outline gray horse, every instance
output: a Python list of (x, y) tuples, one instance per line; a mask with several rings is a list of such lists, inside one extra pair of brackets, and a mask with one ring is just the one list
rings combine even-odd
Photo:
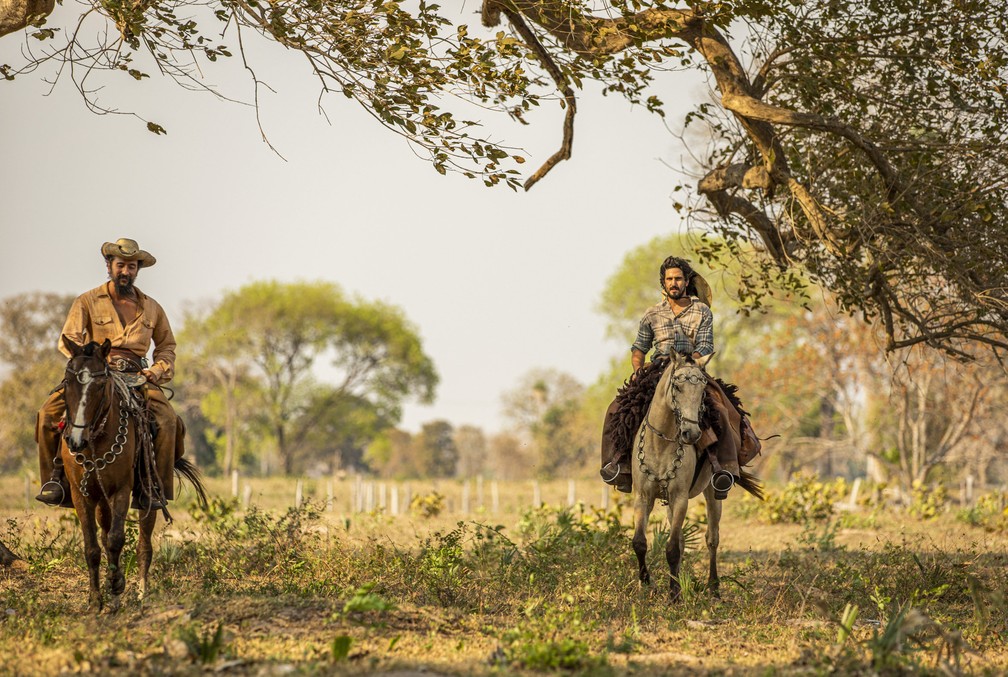
[[(675, 355), (658, 382), (651, 404), (638, 431), (631, 454), (635, 526), (632, 544), (639, 563), (639, 578), (642, 584), (650, 584), (650, 575), (646, 564), (648, 520), (657, 499), (666, 500), (670, 533), (666, 548), (666, 556), (670, 570), (670, 589), (673, 600), (680, 596), (679, 574), (684, 545), (682, 530), (689, 500), (703, 492), (706, 502), (707, 521), (706, 542), (709, 553), (709, 572), (708, 589), (717, 597), (719, 584), (716, 562), (722, 502), (716, 498), (710, 482), (713, 471), (709, 463), (701, 463), (696, 445), (701, 435), (700, 423), (706, 387), (710, 379), (703, 370), (711, 356), (705, 356), (695, 361), (690, 357)], [(747, 472), (738, 482), (744, 489), (761, 497), (759, 483)]]

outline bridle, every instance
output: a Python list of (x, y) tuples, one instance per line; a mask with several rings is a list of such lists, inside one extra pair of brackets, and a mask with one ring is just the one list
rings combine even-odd
[[(68, 365), (66, 369), (66, 374), (72, 375), (77, 382), (85, 386), (95, 380), (103, 380), (107, 382), (101, 389), (101, 399), (94, 411), (93, 418), (84, 425), (75, 423), (69, 406), (66, 410), (67, 431), (63, 435), (69, 439), (69, 429), (93, 430), (101, 415), (107, 413), (105, 405), (107, 400), (111, 384), (111, 373), (107, 364), (103, 364), (102, 372), (94, 373), (90, 368), (73, 369)], [(69, 380), (64, 378), (65, 383)]]
[[(83, 451), (72, 452), (73, 460), (84, 469), (79, 486), (81, 494), (86, 497), (90, 496), (87, 487), (92, 473), (102, 471), (116, 461), (123, 453), (129, 434), (128, 419), (129, 412), (124, 398), (120, 405), (118, 426), (115, 437), (108, 451), (101, 454), (94, 446), (95, 439), (88, 439), (88, 443), (91, 447), (95, 457), (90, 459)], [(101, 399), (91, 420), (84, 425), (74, 423), (69, 406), (66, 411), (67, 429), (63, 434), (69, 444), (69, 429), (82, 429), (93, 433), (95, 426), (104, 427), (111, 408), (109, 392), (115, 387), (114, 378), (108, 364), (103, 359), (103, 369), (99, 372), (93, 372), (89, 369), (75, 370), (67, 366), (66, 373), (74, 377), (77, 382), (85, 386), (95, 380), (103, 380), (104, 384), (101, 389)], [(63, 380), (68, 386), (68, 377)], [(101, 416), (107, 417), (99, 423)], [(98, 475), (99, 486), (102, 480)]]
[[(681, 436), (673, 440), (651, 424), (649, 419), (653, 398), (645, 414), (644, 422), (640, 429), (637, 456), (642, 473), (650, 480), (659, 484), (664, 496), (668, 497), (668, 483), (677, 478), (677, 473), (683, 462), (685, 451)], [(681, 430), (683, 422), (688, 422), (700, 426), (700, 421), (703, 417), (704, 403), (702, 399), (698, 414), (698, 419), (694, 420), (683, 414), (673, 393), (682, 392), (681, 384), (705, 385), (710, 381), (699, 366), (688, 363), (675, 368), (670, 378), (666, 395), (673, 403), (673, 412), (676, 418), (677, 428)], [(664, 477), (659, 477), (644, 461), (644, 448), (645, 430), (649, 430), (663, 441), (677, 444), (672, 470), (667, 472)], [(695, 367), (696, 371), (687, 375), (679, 375), (678, 372), (689, 367)]]

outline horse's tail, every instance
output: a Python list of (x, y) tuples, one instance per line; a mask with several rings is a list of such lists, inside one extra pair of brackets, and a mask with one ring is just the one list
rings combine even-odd
[(184, 457), (180, 457), (174, 460), (174, 468), (175, 472), (179, 477), (183, 477), (188, 480), (196, 492), (198, 501), (202, 507), (206, 508), (208, 504), (207, 496), (201, 472), (191, 461)]
[(759, 500), (765, 500), (765, 495), (763, 486), (759, 479), (754, 475), (745, 471), (740, 469), (740, 476), (737, 481), (738, 485), (747, 492)]

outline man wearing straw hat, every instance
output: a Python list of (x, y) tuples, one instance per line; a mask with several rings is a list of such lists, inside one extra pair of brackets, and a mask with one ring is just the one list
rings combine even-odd
[[(157, 509), (164, 507), (162, 500), (174, 498), (172, 470), (177, 452), (183, 452), (184, 427), (169, 403), (160, 386), (170, 381), (174, 374), (176, 342), (165, 312), (157, 302), (133, 285), (140, 269), (154, 266), (157, 259), (131, 239), (122, 238), (113, 243), (105, 242), (101, 248), (109, 278), (107, 282), (81, 295), (73, 302), (61, 334), (79, 345), (110, 339), (112, 346), (108, 359), (110, 368), (125, 374), (145, 390), (148, 409), (157, 429), (153, 447), (160, 487), (146, 486), (141, 490), (134, 489), (134, 508)], [(36, 433), (41, 478), (48, 478), (36, 499), (50, 505), (71, 507), (70, 494), (59, 449), (61, 422), (66, 408), (61, 385), (50, 396), (39, 412)], [(146, 353), (153, 342), (152, 363), (147, 364)], [(70, 353), (60, 340), (58, 347), (69, 359)]]
[[(709, 284), (682, 258), (670, 256), (660, 266), (659, 281), (664, 300), (647, 310), (640, 323), (637, 337), (631, 349), (631, 360), (634, 373), (606, 412), (602, 437), (602, 468), (600, 472), (603, 481), (628, 494), (632, 489), (632, 474), (629, 460), (630, 440), (640, 424), (655, 387), (672, 351), (696, 360), (714, 353), (713, 315), (711, 309), (712, 296)], [(726, 386), (711, 378), (707, 386), (707, 399), (713, 408), (714, 423), (721, 434), (715, 433), (713, 425), (707, 426), (697, 444), (698, 448), (705, 450), (715, 469), (712, 479), (717, 498), (724, 498), (740, 474), (740, 468), (759, 453), (760, 446), (734, 393), (734, 386)], [(645, 363), (647, 353), (653, 348), (652, 363)]]

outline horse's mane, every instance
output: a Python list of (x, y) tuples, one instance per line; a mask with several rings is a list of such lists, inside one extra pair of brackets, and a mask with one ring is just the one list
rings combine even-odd
[[(632, 448), (634, 438), (645, 416), (655, 392), (658, 383), (671, 361), (668, 356), (659, 356), (629, 377), (619, 389), (616, 398), (617, 408), (613, 416), (609, 433), (611, 441), (615, 449), (629, 452)], [(701, 418), (701, 429), (712, 428), (719, 437), (722, 433), (721, 427), (709, 395), (705, 393), (703, 414)], [(736, 387), (719, 381), (723, 388), (730, 387), (733, 393), (729, 398), (734, 398)]]
[[(642, 422), (663, 374), (671, 361), (668, 357), (659, 356), (633, 374), (623, 383), (616, 395), (617, 408), (609, 430), (609, 438), (615, 449), (629, 452), (633, 447), (633, 439)], [(706, 431), (710, 427), (719, 438), (724, 434), (718, 414), (710, 395), (704, 392), (704, 410), (701, 417), (700, 427)], [(745, 416), (750, 415), (743, 407), (738, 395), (738, 386), (716, 378), (722, 390), (734, 406)]]

